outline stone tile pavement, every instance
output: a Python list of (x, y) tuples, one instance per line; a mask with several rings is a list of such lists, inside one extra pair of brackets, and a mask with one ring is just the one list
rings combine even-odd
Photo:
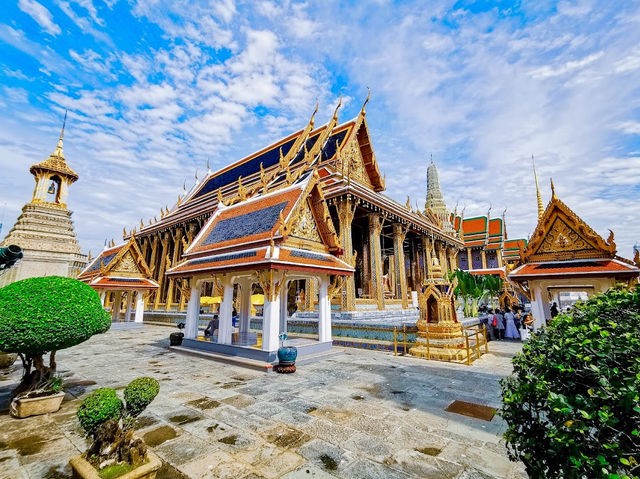
[(499, 379), (511, 371), (510, 359), (521, 346), (515, 343), (490, 342), (491, 352), (470, 366), (430, 361), (378, 352), (352, 349), (321, 362), (301, 366), (294, 375), (269, 374), (168, 351), (169, 328), (146, 325), (142, 330), (110, 331), (73, 348), (59, 352), (56, 359), (66, 382), (67, 396), (59, 413), (20, 420), (9, 418), (7, 410), (10, 391), (20, 378), (21, 366), (0, 375), (0, 479), (34, 478), (61, 479), (70, 477), (69, 459), (87, 446), (74, 413), (85, 394), (98, 387), (123, 388), (133, 378), (148, 375), (160, 380), (160, 394), (139, 420), (138, 433), (166, 463), (157, 478), (287, 478), (442, 478), (447, 479), (526, 478), (522, 464), (509, 462), (501, 436), (506, 426), (499, 416), (488, 422), (443, 411), (454, 399), (499, 406)]

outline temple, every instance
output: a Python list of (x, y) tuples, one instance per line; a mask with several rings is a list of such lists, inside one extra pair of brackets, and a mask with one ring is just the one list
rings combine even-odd
[[(117, 323), (142, 323), (144, 312), (144, 295), (158, 288), (158, 284), (150, 278), (150, 271), (144, 260), (133, 236), (126, 243), (119, 245), (110, 244), (105, 246), (104, 250), (93, 260), (89, 259), (89, 265), (78, 275), (78, 279), (88, 284), (99, 293), (103, 306), (107, 295), (111, 293), (113, 297), (111, 304), (112, 322)], [(132, 320), (134, 296), (136, 300), (135, 316)], [(126, 304), (124, 316), (121, 316), (123, 303)]]
[(538, 205), (539, 219), (535, 230), (528, 243), (522, 252), (519, 264), (509, 275), (509, 279), (519, 285), (531, 299), (534, 324), (538, 329), (551, 319), (550, 302), (559, 303), (558, 298), (561, 293), (574, 292), (582, 292), (589, 296), (599, 292), (603, 292), (619, 283), (629, 286), (637, 282), (640, 271), (640, 258), (636, 257), (634, 263), (617, 255), (614, 235), (612, 231), (606, 241), (590, 227), (556, 196), (552, 181), (552, 198), (543, 211), (538, 187)]
[(31, 166), (30, 172), (34, 177), (36, 183), (31, 201), (24, 206), (21, 215), (0, 245), (1, 248), (13, 244), (22, 248), (24, 255), (22, 260), (0, 277), (0, 287), (16, 281), (32, 277), (56, 275), (66, 277), (75, 277), (86, 264), (86, 257), (82, 253), (77, 241), (71, 217), (72, 213), (68, 209), (66, 204), (69, 186), (78, 179), (78, 175), (67, 165), (63, 150), (63, 142), (66, 114), (55, 151), (45, 160)]
[[(345, 263), (354, 266), (356, 272), (347, 276), (332, 301), (332, 314), (338, 318), (389, 318), (418, 319), (411, 292), (417, 291), (428, 277), (432, 258), (436, 257), (443, 271), (448, 273), (457, 267), (457, 253), (464, 246), (450, 222), (445, 204), (429, 192), (424, 212), (413, 208), (409, 199), (405, 206), (384, 195), (385, 182), (377, 163), (366, 121), (365, 102), (355, 119), (339, 124), (338, 107), (328, 123), (317, 128), (314, 123), (315, 112), (304, 128), (239, 161), (216, 172), (210, 172), (189, 191), (180, 196), (174, 206), (161, 209), (160, 217), (141, 223), (125, 236), (133, 234), (155, 281), (159, 284), (158, 290), (150, 295), (146, 304), (148, 310), (177, 312), (186, 310), (189, 298), (177, 280), (175, 268), (221, 204), (234, 205), (258, 193), (291, 186), (313, 172), (327, 204), (326, 221), (338, 236), (341, 251), (332, 251)], [(297, 311), (318, 317), (318, 278), (306, 278), (291, 295), (290, 302), (296, 304)], [(206, 296), (221, 296), (223, 287), (215, 281), (202, 279), (202, 294)]]

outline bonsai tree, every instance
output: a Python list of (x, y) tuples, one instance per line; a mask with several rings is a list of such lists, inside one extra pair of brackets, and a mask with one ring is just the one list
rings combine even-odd
[(87, 396), (78, 408), (77, 416), (81, 425), (87, 436), (91, 439), (91, 443), (85, 454), (85, 458), (97, 469), (102, 469), (108, 466), (130, 466), (134, 468), (144, 463), (147, 451), (146, 446), (141, 439), (133, 439), (135, 420), (155, 398), (159, 391), (159, 382), (151, 377), (142, 377), (132, 381), (124, 390), (124, 404), (114, 389), (106, 388), (98, 389)]
[(501, 382), (503, 401), (501, 413), (508, 426), (505, 436), (510, 458), (524, 463), (530, 477), (597, 478), (637, 478), (640, 474), (640, 313), (640, 290), (614, 289), (578, 304), (568, 313), (557, 316), (548, 327), (533, 335), (513, 361), (514, 373)]
[[(27, 279), (13, 283), (0, 289), (0, 351), (18, 353), (24, 367), (24, 372), (21, 382), (14, 392), (14, 397), (38, 394), (59, 389), (61, 381), (55, 378), (56, 366), (55, 351), (76, 345), (88, 339), (95, 334), (102, 333), (108, 330), (111, 324), (109, 316), (102, 307), (98, 294), (87, 285), (74, 279), (54, 276)], [(46, 353), (50, 353), (49, 366), (45, 365), (43, 357)]]

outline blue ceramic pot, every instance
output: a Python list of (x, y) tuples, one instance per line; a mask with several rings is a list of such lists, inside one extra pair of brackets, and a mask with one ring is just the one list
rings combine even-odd
[(277, 352), (279, 363), (295, 363), (297, 356), (297, 348), (293, 346), (285, 346), (279, 348)]

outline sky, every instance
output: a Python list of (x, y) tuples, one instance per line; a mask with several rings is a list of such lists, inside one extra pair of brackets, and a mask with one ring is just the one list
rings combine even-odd
[(429, 157), (437, 164), (446, 204), (466, 216), (506, 214), (508, 237), (529, 237), (535, 228), (537, 212), (531, 157), (535, 157), (544, 204), (549, 200), (551, 176), (558, 196), (605, 238), (612, 228), (620, 255), (632, 258), (632, 245), (640, 241), (640, 3), (636, 1), (525, 2), (503, 1), (352, 1), (120, 0), (4, 0), (0, 29), (0, 212), (3, 238), (31, 196), (34, 184), (28, 166), (44, 159), (54, 150), (65, 109), (69, 110), (64, 143), (66, 161), (81, 177), (70, 189), (68, 201), (81, 247), (96, 254), (108, 240), (160, 213), (205, 174), (207, 159), (215, 171), (305, 126), (318, 100), (320, 107), (315, 124), (328, 121), (340, 95), (344, 101), (338, 117), (344, 122), (356, 116), (370, 88), (367, 119), (376, 156), (387, 183), (387, 194), (404, 205), (409, 194), (412, 204), (424, 205)]

